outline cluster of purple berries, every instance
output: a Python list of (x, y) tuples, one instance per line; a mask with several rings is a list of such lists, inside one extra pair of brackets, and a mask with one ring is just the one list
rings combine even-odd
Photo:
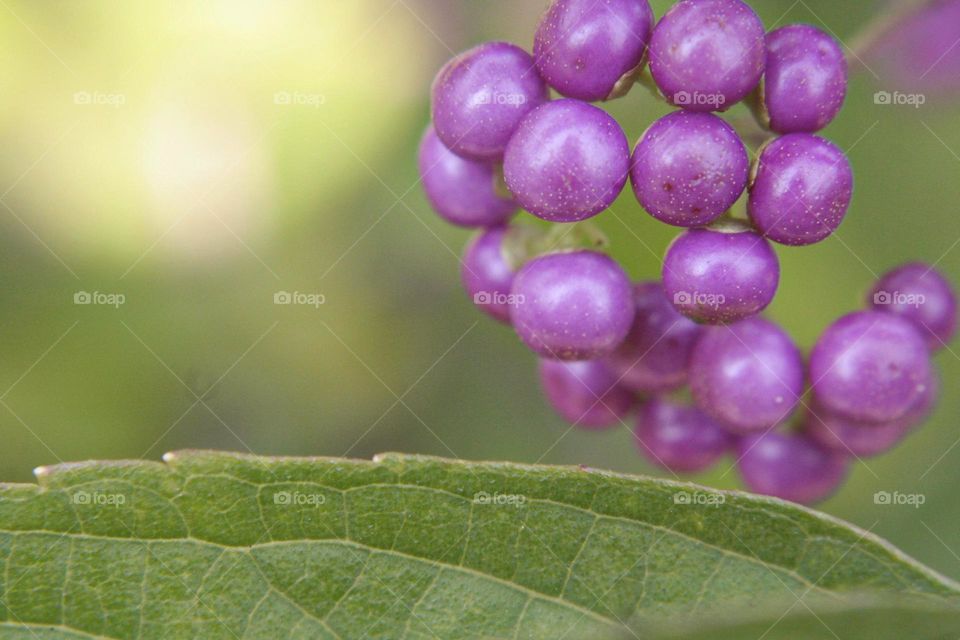
[[(844, 55), (834, 38), (809, 25), (791, 25), (767, 33), (755, 12), (741, 0), (679, 0), (657, 23), (646, 0), (553, 0), (539, 24), (531, 54), (507, 42), (485, 43), (454, 58), (441, 69), (432, 86), (432, 124), (423, 137), (419, 156), (420, 174), (430, 203), (443, 218), (456, 225), (482, 228), (465, 249), (461, 279), (478, 308), (513, 327), (523, 342), (540, 357), (541, 383), (552, 406), (576, 427), (601, 428), (618, 425), (637, 408), (636, 442), (651, 461), (675, 472), (700, 472), (731, 450), (749, 489), (805, 503), (823, 499), (843, 481), (850, 457), (874, 455), (894, 445), (930, 411), (938, 391), (929, 353), (952, 338), (957, 303), (948, 283), (930, 267), (913, 263), (887, 274), (876, 285), (867, 310), (843, 317), (824, 332), (807, 360), (783, 329), (758, 315), (773, 300), (779, 281), (779, 263), (772, 244), (807, 245), (826, 239), (841, 224), (851, 200), (854, 176), (844, 152), (815, 133), (835, 118), (846, 96), (847, 70)], [(597, 215), (611, 205), (629, 180), (642, 207), (657, 220), (685, 229), (666, 250), (661, 281), (632, 284), (623, 269), (606, 254), (591, 249), (543, 247), (519, 261), (506, 246), (528, 226), (510, 222), (519, 208), (551, 223), (575, 223)], [(632, 151), (619, 123), (592, 102), (620, 97), (645, 75), (677, 110), (651, 124)], [(748, 101), (761, 126), (773, 133), (752, 163), (737, 131), (715, 113)], [(746, 215), (738, 218), (729, 211), (747, 191)], [(798, 413), (797, 429), (779, 429)], [(688, 386), (692, 403), (677, 397)]]

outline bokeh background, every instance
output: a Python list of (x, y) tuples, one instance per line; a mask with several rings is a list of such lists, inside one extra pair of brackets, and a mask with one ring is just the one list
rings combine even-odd
[[(0, 480), (29, 482), (34, 465), (93, 458), (151, 458), (176, 448), (217, 448), (260, 453), (365, 457), (388, 450), (482, 459), (586, 465), (637, 473), (658, 473), (637, 455), (627, 428), (600, 433), (571, 432), (539, 397), (534, 361), (509, 329), (480, 316), (460, 288), (458, 256), (470, 233), (447, 226), (430, 211), (417, 183), (415, 148), (429, 116), (429, 85), (446, 58), (485, 39), (507, 39), (529, 47), (543, 0), (377, 0), (154, 2), (2, 1), (0, 5), (0, 342)], [(875, 275), (910, 258), (931, 261), (960, 284), (960, 99), (931, 93), (922, 107), (874, 104), (876, 89), (905, 89), (877, 58), (856, 64), (846, 107), (824, 134), (849, 151), (858, 181), (854, 204), (838, 235), (814, 247), (778, 249), (784, 270), (779, 294), (769, 313), (807, 349), (831, 320), (859, 306)], [(857, 466), (847, 486), (822, 508), (879, 534), (950, 576), (960, 577), (959, 349), (938, 354), (944, 396), (931, 422), (892, 453)], [(595, 219), (611, 239), (611, 251), (636, 278), (656, 278), (663, 250), (676, 232), (642, 212), (628, 188), (612, 209)], [(792, 22), (816, 23), (848, 42), (882, 5), (824, 0), (754, 0), (768, 28)], [(666, 108), (640, 87), (608, 106), (633, 141)], [(874, 505), (874, 491), (922, 493), (922, 507)], [(738, 486), (728, 461), (698, 480), (721, 487)], [(283, 290), (323, 304), (277, 305), (273, 296)], [(74, 304), (78, 292), (85, 292), (123, 304)], [(658, 17), (670, 2), (654, 1)]]

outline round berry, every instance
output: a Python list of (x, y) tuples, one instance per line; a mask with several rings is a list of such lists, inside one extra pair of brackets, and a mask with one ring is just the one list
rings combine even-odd
[(714, 464), (728, 449), (732, 442), (731, 436), (711, 418), (694, 407), (655, 398), (645, 403), (640, 410), (635, 430), (635, 438), (640, 452), (653, 463), (675, 472), (692, 473), (703, 471)]
[(810, 373), (813, 391), (818, 405), (843, 417), (874, 422), (886, 422), (903, 417), (925, 392), (933, 375), (928, 350), (919, 330), (908, 320), (894, 314), (872, 311), (861, 311), (844, 316), (829, 326), (819, 338), (810, 355)]
[(463, 227), (494, 226), (507, 221), (517, 211), (517, 204), (512, 198), (499, 196), (495, 190), (495, 172), (492, 164), (465, 159), (448, 150), (436, 135), (431, 126), (425, 133), (421, 142), (418, 159), (421, 180), (430, 203), (440, 216), (449, 222)]
[(951, 341), (956, 331), (957, 323), (957, 300), (949, 282), (931, 266), (916, 262), (903, 265), (883, 275), (870, 292), (868, 303), (874, 310), (890, 312), (911, 320), (920, 327), (928, 345), (933, 350), (940, 349)]
[(847, 85), (847, 66), (845, 54), (833, 37), (810, 25), (796, 24), (777, 29), (766, 36), (766, 64), (762, 87), (763, 102), (772, 130), (780, 133), (813, 132), (820, 130), (832, 121), (841, 108), (845, 98)]
[(502, 41), (482, 44), (459, 55), (448, 62), (437, 75), (432, 86), (432, 115), (437, 134), (446, 146), (455, 153), (468, 158), (486, 161), (500, 160), (510, 138), (524, 116), (549, 98), (548, 88), (537, 72), (532, 57), (519, 47)]
[(848, 469), (848, 462), (844, 455), (826, 449), (802, 433), (781, 433), (772, 431), (743, 437), (738, 445), (739, 459), (737, 464), (744, 483), (750, 491), (804, 504), (811, 504), (824, 499), (833, 493), (845, 479)]
[(652, 393), (671, 391), (681, 387), (686, 383), (690, 354), (701, 330), (701, 326), (677, 312), (667, 298), (660, 282), (643, 282), (634, 286), (633, 298), (636, 311), (632, 327), (624, 342), (608, 359), (611, 366), (621, 377), (621, 384), (635, 391)]
[(464, 287), (476, 306), (492, 317), (504, 323), (509, 323), (509, 296), (515, 272), (507, 262), (503, 250), (503, 241), (508, 229), (506, 226), (497, 226), (478, 232), (467, 245), (461, 263), (461, 279)]
[(618, 425), (629, 412), (634, 403), (634, 396), (630, 391), (618, 385), (616, 376), (603, 362), (595, 360), (567, 362), (541, 358), (539, 366), (540, 379), (545, 395), (556, 412), (567, 421), (578, 427), (597, 429)]
[(773, 300), (779, 281), (779, 263), (775, 252), (763, 237), (738, 225), (730, 225), (722, 229), (691, 229), (678, 236), (668, 248), (663, 265), (663, 281), (667, 295), (679, 312), (698, 321), (712, 324), (733, 322), (759, 313)]
[(562, 95), (587, 101), (605, 100), (615, 93), (622, 78), (632, 73), (642, 64), (653, 23), (653, 13), (647, 0), (554, 0), (543, 17), (536, 33), (533, 52), (540, 75)]
[(787, 334), (773, 322), (760, 317), (755, 317), (731, 325), (705, 328), (693, 350), (689, 372), (691, 393), (698, 407), (735, 433), (746, 433), (769, 428), (782, 422), (790, 416), (798, 404), (804, 389), (804, 369), (802, 354)]
[(662, 18), (653, 31), (649, 48), (650, 67), (655, 82), (668, 101), (677, 106), (694, 111), (724, 111), (744, 98), (758, 85), (764, 69), (765, 53), (763, 24), (753, 10), (741, 0), (680, 0)]
[(617, 122), (603, 110), (578, 100), (562, 99), (540, 106), (524, 118), (507, 147), (504, 159), (504, 176), (508, 186), (524, 209), (543, 219), (556, 222), (571, 222), (588, 218), (606, 209), (617, 197), (625, 184), (629, 167), (629, 143)]
[(824, 447), (837, 452), (862, 458), (876, 456), (889, 450), (899, 443), (908, 433), (912, 425), (902, 418), (886, 423), (875, 423), (852, 420), (818, 408), (808, 412), (804, 420), (804, 432)]
[(750, 189), (748, 204), (749, 216), (758, 230), (771, 240), (788, 245), (809, 245), (825, 239), (837, 229), (845, 216), (853, 194), (853, 173), (845, 153), (832, 143), (815, 135), (798, 133), (786, 135), (771, 142), (763, 148)]
[(543, 255), (526, 263), (516, 275), (511, 292), (511, 321), (519, 336), (527, 346), (543, 357), (565, 360), (586, 360), (608, 355), (622, 343), (631, 326), (634, 313), (629, 279), (620, 266), (606, 255), (589, 250)]
[(744, 191), (747, 183), (750, 164), (746, 149), (734, 129), (723, 120), (713, 114), (678, 111), (659, 119), (645, 133), (637, 145), (633, 154), (630, 177), (635, 195), (646, 210), (658, 220), (675, 226), (690, 227), (707, 225), (728, 210)]

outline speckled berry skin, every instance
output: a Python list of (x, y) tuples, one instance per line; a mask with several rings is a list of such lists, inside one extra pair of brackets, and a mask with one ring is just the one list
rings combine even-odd
[(667, 298), (660, 282), (642, 282), (634, 286), (635, 319), (629, 333), (623, 343), (608, 359), (611, 366), (621, 377), (621, 384), (637, 392), (655, 393), (671, 391), (681, 387), (686, 383), (691, 351), (701, 331), (701, 326), (677, 312)]
[(710, 324), (730, 323), (759, 313), (773, 300), (779, 281), (779, 264), (776, 254), (768, 242), (756, 233), (734, 227), (724, 231), (709, 229), (691, 229), (678, 236), (667, 249), (663, 269), (663, 282), (668, 298), (679, 312), (697, 321)]
[(786, 420), (797, 407), (804, 389), (804, 369), (802, 355), (789, 336), (773, 322), (760, 317), (755, 317), (727, 326), (706, 328), (694, 348), (690, 363), (689, 375), (691, 392), (698, 407), (734, 433), (746, 433), (767, 429)]
[(657, 219), (668, 224), (684, 227), (702, 226), (710, 223), (730, 208), (747, 186), (750, 164), (746, 149), (734, 129), (714, 114), (677, 111), (658, 120), (646, 131), (634, 150), (630, 174), (633, 191), (644, 209)]
[(629, 169), (629, 144), (619, 124), (603, 110), (578, 100), (562, 99), (540, 106), (524, 118), (508, 145), (504, 158), (504, 175), (507, 185), (525, 210), (543, 219), (556, 222), (572, 222), (592, 217), (609, 207), (623, 189)]
[(512, 198), (504, 198), (495, 193), (495, 172), (492, 164), (465, 159), (448, 150), (430, 127), (425, 133), (421, 141), (418, 158), (421, 181), (430, 204), (441, 217), (452, 224), (465, 227), (492, 226), (506, 222), (517, 211), (518, 205)]
[(813, 244), (826, 238), (838, 228), (847, 212), (853, 194), (853, 173), (845, 153), (831, 142), (811, 134), (789, 134), (773, 141), (763, 148), (750, 189), (748, 204), (748, 213), (756, 228), (768, 238), (781, 244), (797, 246)]
[(500, 322), (509, 323), (509, 295), (515, 273), (506, 260), (502, 249), (504, 237), (508, 229), (505, 225), (479, 231), (466, 246), (461, 263), (461, 279), (465, 290), (478, 308)]
[(459, 55), (448, 62), (438, 73), (432, 85), (432, 117), (437, 134), (445, 146), (457, 154), (467, 158), (484, 161), (499, 161), (510, 138), (525, 115), (549, 98), (548, 88), (536, 70), (533, 58), (521, 48), (503, 41), (482, 44)]
[(764, 27), (757, 14), (741, 0), (680, 0), (661, 19), (654, 29), (649, 46), (649, 63), (654, 80), (668, 101), (677, 106), (694, 111), (724, 111), (743, 99), (758, 85), (764, 69), (765, 56)]
[(621, 78), (641, 65), (653, 25), (654, 16), (647, 0), (553, 0), (543, 17), (536, 32), (533, 50), (538, 70), (543, 78), (562, 95), (590, 102), (607, 99), (613, 94)]
[(810, 355), (810, 374), (814, 396), (818, 405), (847, 418), (876, 422), (886, 422), (903, 417), (925, 392), (933, 375), (928, 349), (920, 332), (913, 323), (894, 314), (875, 311), (862, 311), (846, 315), (829, 326), (819, 338)]
[(848, 461), (844, 455), (824, 448), (803, 433), (783, 433), (772, 431), (743, 437), (737, 447), (739, 456), (737, 465), (745, 486), (752, 492), (768, 495), (803, 504), (813, 504), (828, 497), (840, 486), (848, 472)]
[(526, 263), (515, 277), (512, 289), (511, 318), (513, 326), (524, 343), (542, 357), (565, 360), (586, 360), (608, 355), (622, 343), (632, 324), (634, 313), (629, 279), (620, 266), (606, 255), (590, 251), (574, 251), (541, 256)]
[(794, 24), (778, 29), (766, 35), (766, 62), (762, 96), (771, 129), (779, 133), (816, 132), (828, 125), (841, 109), (846, 95), (847, 83), (847, 67), (846, 58), (840, 46), (833, 37), (810, 25)]
[(539, 365), (540, 380), (544, 393), (554, 410), (568, 422), (575, 426), (588, 429), (601, 429), (620, 425), (634, 405), (634, 397), (631, 392), (617, 384), (617, 378), (605, 363), (597, 360), (567, 362), (541, 358)]
[(696, 408), (659, 398), (653, 398), (645, 403), (640, 409), (634, 433), (637, 446), (642, 455), (655, 465), (680, 473), (694, 473), (706, 470), (728, 451), (734, 440), (717, 422)]
[(957, 299), (949, 282), (930, 265), (915, 262), (903, 265), (883, 275), (869, 293), (867, 304), (875, 310), (890, 312), (910, 320), (920, 327), (928, 345), (933, 350), (941, 349), (950, 342), (956, 333), (957, 323)]

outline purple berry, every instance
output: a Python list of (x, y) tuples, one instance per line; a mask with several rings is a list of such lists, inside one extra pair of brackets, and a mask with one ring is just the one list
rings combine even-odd
[(573, 425), (584, 428), (597, 429), (618, 425), (629, 412), (634, 403), (634, 396), (630, 391), (618, 385), (616, 376), (603, 362), (596, 360), (567, 362), (541, 358), (539, 366), (540, 379), (545, 395), (558, 414)]
[(436, 135), (434, 129), (429, 127), (422, 138), (419, 154), (419, 167), (421, 179), (427, 196), (432, 206), (442, 218), (453, 224), (466, 227), (493, 226), (506, 222), (517, 209), (517, 203), (512, 199), (499, 196), (495, 191), (495, 172), (492, 164), (469, 160), (455, 154), (445, 147)]
[(743, 192), (747, 183), (750, 164), (746, 149), (734, 129), (723, 120), (713, 114), (678, 111), (659, 119), (644, 134), (634, 150), (630, 176), (635, 195), (646, 210), (654, 217), (668, 224), (685, 227), (702, 226), (710, 223), (730, 208)]
[(938, 350), (950, 342), (956, 332), (957, 322), (957, 300), (949, 282), (931, 266), (921, 263), (909, 263), (892, 270), (881, 277), (870, 293), (868, 303), (874, 310), (890, 312), (911, 320), (920, 327), (929, 347), (933, 350)]
[(935, 407), (939, 393), (939, 379), (933, 375), (923, 394), (904, 416), (890, 422), (878, 423), (855, 420), (832, 413), (820, 407), (808, 411), (804, 421), (804, 430), (815, 440), (827, 448), (858, 457), (868, 457), (878, 455), (892, 448), (923, 423)]
[(927, 390), (933, 375), (928, 349), (920, 332), (912, 322), (894, 314), (874, 311), (861, 311), (844, 316), (828, 327), (820, 337), (810, 354), (810, 375), (817, 404), (829, 411), (854, 420), (885, 422), (900, 418), (910, 410)]
[(542, 77), (562, 95), (587, 101), (605, 100), (614, 94), (620, 80), (641, 66), (653, 23), (653, 13), (647, 0), (554, 0), (543, 17), (536, 33), (533, 51), (537, 66)]
[(804, 504), (811, 504), (824, 499), (834, 492), (845, 479), (848, 469), (848, 462), (844, 455), (825, 449), (803, 433), (783, 433), (772, 431), (743, 437), (738, 445), (739, 459), (737, 464), (744, 483), (750, 491)]
[(773, 300), (779, 281), (779, 264), (775, 251), (763, 237), (738, 225), (729, 225), (724, 229), (691, 229), (678, 236), (667, 249), (663, 267), (663, 281), (667, 295), (679, 312), (698, 321), (712, 324), (733, 322), (759, 313)]
[(804, 369), (802, 355), (788, 335), (774, 323), (761, 317), (755, 317), (731, 325), (705, 328), (693, 350), (689, 373), (691, 393), (698, 407), (735, 433), (747, 433), (772, 427), (787, 419), (798, 405), (804, 389)]
[(766, 36), (766, 64), (763, 82), (763, 98), (771, 129), (780, 133), (806, 132), (810, 133), (820, 130), (832, 121), (841, 108), (845, 98), (847, 85), (847, 66), (845, 54), (833, 37), (810, 25), (796, 24), (777, 29)]
[(655, 397), (641, 407), (635, 430), (635, 438), (640, 452), (653, 463), (675, 472), (688, 473), (700, 472), (714, 464), (728, 449), (732, 442), (731, 436), (711, 418), (696, 408), (660, 399)]
[(750, 189), (748, 212), (758, 230), (773, 241), (788, 245), (807, 245), (821, 241), (833, 233), (843, 220), (851, 200), (853, 189), (853, 177), (852, 170), (844, 152), (832, 143), (813, 134), (787, 134), (763, 147)]
[(744, 98), (758, 85), (764, 69), (765, 50), (763, 24), (753, 10), (741, 0), (680, 0), (662, 18), (653, 31), (649, 48), (650, 67), (655, 82), (668, 101), (675, 105), (694, 111), (709, 111), (726, 110)]
[(504, 323), (509, 323), (509, 296), (515, 272), (507, 262), (503, 250), (503, 241), (508, 229), (505, 225), (480, 231), (474, 236), (465, 249), (461, 265), (461, 279), (464, 287), (476, 306), (492, 317)]
[(701, 330), (701, 326), (677, 312), (667, 298), (660, 282), (643, 282), (634, 286), (634, 300), (636, 312), (632, 327), (624, 342), (608, 359), (611, 366), (621, 377), (621, 384), (637, 392), (665, 392), (679, 388), (686, 383), (690, 354)]
[(842, 417), (825, 410), (818, 408), (807, 413), (804, 420), (804, 432), (824, 447), (833, 451), (862, 458), (875, 456), (885, 452), (897, 445), (908, 433), (912, 424), (902, 418), (886, 423), (877, 423), (857, 421)]
[(507, 185), (525, 210), (543, 219), (556, 222), (571, 222), (588, 218), (606, 209), (617, 197), (625, 184), (629, 167), (629, 144), (623, 131), (614, 119), (601, 109), (577, 100), (561, 99), (540, 106), (524, 118), (507, 148), (504, 158), (504, 174)]
[(543, 357), (565, 360), (586, 360), (608, 355), (622, 343), (631, 326), (634, 314), (629, 279), (620, 266), (606, 255), (588, 250), (544, 255), (529, 261), (516, 275), (511, 292), (511, 321), (519, 336), (527, 346)]
[[(956, 92), (960, 90), (960, 48), (957, 44), (957, 26), (960, 22), (960, 0), (938, 0), (915, 3), (910, 14), (886, 31), (867, 52), (866, 58), (871, 66), (878, 69), (889, 88), (896, 88), (901, 92), (922, 92), (924, 99), (942, 99), (946, 105), (956, 100)], [(877, 97), (885, 95), (885, 104), (889, 104), (894, 95), (888, 92), (880, 92)]]
[(512, 44), (501, 42), (489, 42), (468, 50), (449, 61), (436, 76), (432, 88), (432, 115), (437, 134), (446, 146), (455, 153), (468, 158), (485, 161), (496, 161), (500, 159), (510, 138), (525, 115), (549, 98), (549, 90), (536, 71), (533, 59), (527, 52)]

